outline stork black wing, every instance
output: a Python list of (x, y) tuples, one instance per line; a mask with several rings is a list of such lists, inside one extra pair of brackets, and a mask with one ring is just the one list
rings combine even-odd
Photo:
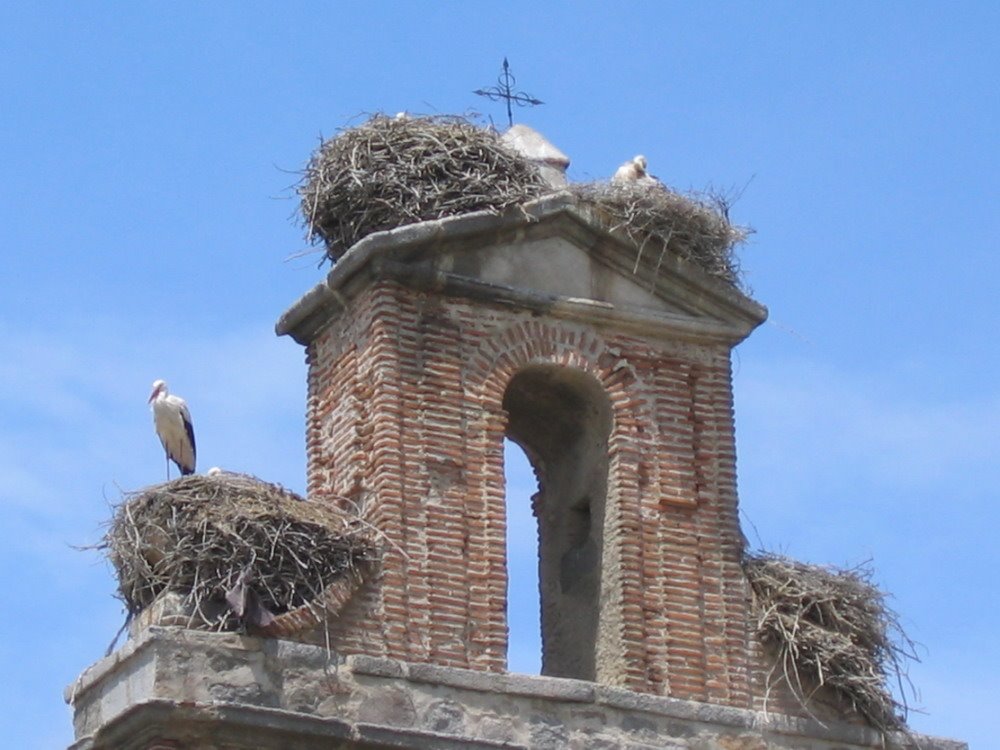
[(182, 417), (185, 429), (191, 445), (192, 461), (190, 467), (180, 466), (179, 467), (183, 476), (194, 473), (196, 461), (196, 446), (193, 425), (187, 413), (183, 413)]

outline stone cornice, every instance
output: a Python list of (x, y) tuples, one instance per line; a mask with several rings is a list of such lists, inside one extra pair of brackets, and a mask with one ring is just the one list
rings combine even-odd
[[(485, 211), (418, 223), (370, 235), (357, 243), (338, 260), (325, 279), (295, 302), (278, 320), (275, 331), (304, 344), (370, 280), (386, 276), (421, 287), (433, 282), (441, 292), (497, 301), (503, 304), (524, 304), (533, 310), (542, 307), (555, 316), (626, 324), (649, 335), (676, 335), (682, 331), (738, 343), (766, 318), (767, 310), (726, 282), (713, 277), (672, 253), (660, 254), (651, 249), (643, 266), (657, 256), (656, 268), (643, 268), (644, 272), (669, 278), (671, 300), (692, 311), (692, 316), (661, 316), (650, 310), (623, 309), (602, 301), (537, 294), (522, 288), (504, 287), (449, 273), (432, 280), (425, 261), (426, 254), (466, 244), (474, 237), (479, 247), (559, 235), (584, 248), (623, 275), (629, 275), (635, 251), (629, 240), (609, 231), (568, 193), (564, 192), (547, 196), (500, 216)], [(400, 266), (416, 266), (408, 273)]]
[[(680, 737), (766, 737), (770, 748), (785, 750), (804, 745), (848, 749), (894, 747), (904, 750), (967, 750), (966, 743), (924, 736), (896, 734), (885, 737), (874, 729), (852, 724), (827, 722), (646, 694), (586, 681), (532, 675), (484, 672), (359, 655), (339, 658), (322, 647), (278, 640), (150, 626), (114, 654), (91, 666), (65, 693), (77, 713), (77, 741), (70, 750), (138, 750), (154, 740), (187, 742), (189, 747), (207, 747), (207, 739), (233, 748), (346, 748), (405, 747), (463, 748), (532, 747), (532, 727), (561, 726), (567, 737), (605, 743), (611, 735), (627, 740)], [(422, 724), (422, 712), (442, 703), (494, 712), (510, 737), (482, 739), (463, 721), (434, 719), (433, 709)], [(312, 691), (334, 679), (344, 700), (304, 710), (291, 710), (287, 702), (307, 685)], [(189, 670), (202, 662), (213, 666), (192, 681)], [(405, 697), (406, 713), (393, 706), (386, 696)]]

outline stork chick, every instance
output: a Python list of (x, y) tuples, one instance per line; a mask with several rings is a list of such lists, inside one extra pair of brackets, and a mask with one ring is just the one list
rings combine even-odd
[(638, 182), (647, 176), (647, 161), (645, 156), (638, 155), (626, 162), (619, 167), (612, 178), (611, 182), (615, 184), (620, 184), (630, 182)]

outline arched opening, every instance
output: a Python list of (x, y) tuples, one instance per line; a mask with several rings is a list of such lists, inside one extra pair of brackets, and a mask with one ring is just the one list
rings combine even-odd
[(508, 414), (507, 437), (523, 449), (537, 476), (538, 488), (532, 503), (538, 531), (538, 575), (540, 599), (542, 674), (591, 680), (596, 678), (596, 652), (600, 606), (600, 584), (608, 468), (608, 439), (612, 421), (610, 401), (600, 384), (587, 373), (566, 367), (546, 365), (527, 367), (510, 380), (502, 403)]

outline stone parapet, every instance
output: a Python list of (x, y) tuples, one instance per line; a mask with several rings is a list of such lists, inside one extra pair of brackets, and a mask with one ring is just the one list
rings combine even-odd
[(70, 750), (238, 749), (333, 750), (337, 748), (537, 748), (712, 750), (852, 750), (887, 747), (902, 750), (968, 750), (964, 743), (921, 736), (884, 736), (871, 729), (663, 697), (578, 680), (469, 670), (359, 655), (342, 658), (320, 646), (244, 636), (190, 631), (174, 627), (149, 627), (114, 654), (91, 666), (67, 691), (66, 698), (74, 707), (76, 739)]

